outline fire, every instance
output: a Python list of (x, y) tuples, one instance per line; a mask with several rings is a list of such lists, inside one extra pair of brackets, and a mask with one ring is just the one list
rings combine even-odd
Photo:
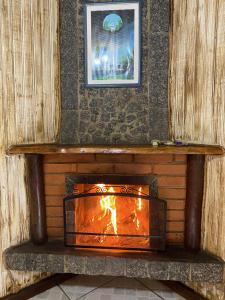
[[(104, 212), (103, 218), (108, 214), (110, 213), (111, 215), (111, 223), (109, 224), (107, 224), (107, 228), (106, 231), (110, 231), (109, 230), (112, 226), (116, 235), (117, 233), (117, 218), (116, 201), (115, 196), (111, 195), (107, 195), (109, 196), (102, 196), (100, 200), (100, 204), (102, 209)], [(108, 192), (113, 193), (115, 192), (113, 188), (114, 187), (110, 187), (108, 191)], [(103, 187), (104, 189), (105, 185), (99, 184), (98, 186), (102, 188)]]
[[(137, 208), (139, 211), (142, 210), (142, 205), (143, 207), (142, 203), (142, 199), (140, 198), (138, 198), (138, 203)], [(141, 196), (142, 191), (142, 187), (139, 187), (138, 191), (138, 195)]]
[[(82, 198), (76, 199), (76, 215), (75, 219), (76, 225), (76, 231), (86, 233), (86, 235), (76, 235), (76, 243), (82, 245), (127, 248), (148, 248), (150, 241), (148, 236), (150, 231), (149, 226), (149, 201), (141, 197), (143, 189), (146, 193), (148, 186), (143, 185), (138, 187), (138, 192), (137, 197), (130, 197), (125, 195), (121, 195), (121, 190), (120, 186), (111, 186), (103, 184), (97, 184), (97, 186), (103, 195), (98, 195), (99, 192), (93, 197)], [(133, 186), (127, 186), (128, 189)], [(89, 185), (86, 189), (90, 189)]]

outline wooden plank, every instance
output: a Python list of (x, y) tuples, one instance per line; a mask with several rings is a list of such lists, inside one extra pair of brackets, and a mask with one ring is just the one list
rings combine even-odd
[(26, 145), (14, 145), (10, 146), (7, 152), (9, 154), (57, 154), (96, 154), (169, 154), (193, 154), (216, 155), (221, 155), (225, 154), (225, 150), (222, 146), (216, 145), (196, 145), (192, 144), (183, 146), (167, 146), (161, 145), (156, 147), (151, 145), (138, 145), (132, 146), (120, 145), (116, 146), (112, 145), (104, 146), (106, 145), (84, 145), (86, 146), (78, 145), (69, 145), (47, 144), (30, 144)]
[(27, 156), (28, 175), (27, 177), (26, 184), (29, 195), (30, 201), (30, 229), (31, 239), (33, 243), (38, 245), (47, 242), (46, 220), (46, 216), (45, 199), (44, 192), (43, 169), (42, 155), (31, 154)]
[[(170, 79), (169, 87), (170, 93), (169, 97), (170, 117), (171, 137), (197, 143), (218, 144), (225, 146), (225, 124), (224, 120), (225, 112), (225, 21), (225, 0), (172, 0), (172, 16), (170, 46)], [(205, 250), (221, 257), (225, 260), (225, 157), (219, 157), (213, 160), (210, 156), (206, 158), (205, 171), (205, 181), (203, 205), (202, 220), (202, 241), (201, 245)], [(189, 286), (202, 294), (205, 298), (214, 300), (225, 299), (225, 283), (215, 285), (201, 282), (203, 283), (189, 283)]]
[(28, 203), (28, 196), (25, 186), (26, 164), (23, 156), (8, 157), (5, 152), (10, 144), (25, 143), (54, 143), (58, 136), (60, 113), (59, 80), (58, 25), (59, 0), (49, 0), (15, 0), (11, 1), (5, 0), (0, 0), (0, 119), (0, 224), (0, 235), (1, 239), (0, 248), (0, 298), (8, 294), (17, 292), (26, 286), (38, 281), (49, 274), (10, 271), (5, 268), (4, 255), (5, 249), (13, 245), (29, 239), (30, 235), (29, 225), (30, 221), (30, 213)]
[(190, 250), (195, 251), (199, 251), (201, 246), (201, 230), (202, 208), (203, 197), (204, 179), (204, 171), (205, 157), (202, 155), (189, 155), (187, 163), (187, 192), (185, 212), (185, 247)]

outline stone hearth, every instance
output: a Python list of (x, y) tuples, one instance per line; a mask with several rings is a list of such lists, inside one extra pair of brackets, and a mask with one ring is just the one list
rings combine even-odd
[(27, 243), (19, 246), (13, 247), (6, 251), (6, 263), (8, 268), (12, 270), (29, 271), (36, 271), (58, 273), (68, 273), (94, 275), (106, 275), (145, 278), (161, 280), (195, 281), (203, 282), (205, 281), (213, 283), (222, 282), (223, 278), (223, 261), (205, 253), (191, 253), (184, 249), (172, 247), (167, 249), (165, 252), (158, 253), (123, 251), (118, 252), (114, 250), (107, 251), (81, 250), (72, 248), (64, 247), (63, 243), (57, 240), (49, 242), (42, 246), (37, 247), (31, 243)]

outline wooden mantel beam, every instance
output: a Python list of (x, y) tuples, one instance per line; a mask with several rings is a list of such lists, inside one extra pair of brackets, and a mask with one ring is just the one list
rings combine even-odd
[(179, 146), (171, 145), (167, 146), (167, 145), (154, 146), (150, 145), (90, 145), (69, 145), (47, 144), (30, 144), (26, 145), (13, 145), (8, 148), (7, 154), (64, 154), (104, 154), (144, 154), (191, 154), (214, 155), (225, 155), (225, 150), (222, 146), (216, 145), (201, 145), (191, 144)]

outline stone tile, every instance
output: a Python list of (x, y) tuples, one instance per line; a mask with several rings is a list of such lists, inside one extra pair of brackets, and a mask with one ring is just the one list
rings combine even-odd
[(148, 267), (148, 276), (150, 279), (163, 280), (168, 280), (169, 276), (169, 262), (149, 262)]
[(105, 264), (106, 262), (106, 275), (119, 276), (125, 276), (126, 274), (126, 259), (120, 258), (106, 257)]
[(85, 266), (86, 262), (86, 258), (84, 257), (82, 257), (70, 255), (71, 256), (65, 256), (64, 263), (64, 270), (66, 273), (83, 274), (84, 274)]
[(127, 259), (126, 274), (127, 277), (133, 277), (144, 278), (148, 276), (148, 262), (145, 260), (140, 259), (136, 260), (132, 259)]
[(56, 273), (64, 273), (64, 261), (63, 256), (59, 255), (49, 254), (26, 254), (26, 270), (31, 271), (49, 272)]
[(148, 44), (149, 49), (148, 53), (149, 67), (149, 78), (150, 82), (157, 82), (162, 84), (163, 85), (167, 85), (168, 70), (169, 52), (169, 38), (167, 34), (161, 33), (150, 33), (149, 38), (149, 46)]
[(67, 14), (73, 12), (74, 12), (74, 11), (76, 8), (76, 1), (72, 0), (60, 0), (60, 13), (63, 14)]
[(147, 279), (138, 279), (138, 281), (148, 288), (153, 292), (160, 297), (162, 297), (159, 299), (172, 300), (183, 300), (186, 299), (182, 297), (176, 293), (168, 287), (161, 282), (159, 281)]
[(175, 293), (171, 290), (163, 285), (159, 282), (155, 281), (150, 284), (143, 280), (139, 280), (128, 278), (101, 276), (84, 276), (80, 275), (66, 281), (58, 287), (52, 288), (30, 299), (35, 300), (53, 300), (57, 299), (64, 300), (68, 299), (75, 300), (81, 299), (86, 300), (154, 300), (165, 299), (181, 300), (185, 299)]
[(80, 275), (75, 277), (60, 284), (60, 286), (63, 290), (69, 297), (71, 300), (75, 300), (83, 296), (83, 297), (92, 291), (101, 286), (108, 283), (108, 282), (112, 280), (112, 277), (104, 276), (86, 276)]
[(87, 257), (87, 261), (85, 267), (85, 274), (90, 275), (104, 275), (106, 272), (106, 262), (105, 257), (95, 256), (91, 256), (93, 257)]
[(168, 32), (169, 30), (170, 13), (169, 2), (171, 1), (167, 0), (151, 0), (151, 6), (150, 13), (151, 11), (150, 20), (151, 20), (150, 27), (152, 32), (162, 32), (160, 31)]
[(47, 267), (46, 270), (47, 272), (62, 273), (64, 272), (64, 257), (60, 255), (48, 254), (46, 260)]
[(196, 263), (191, 265), (191, 281), (202, 282), (209, 282), (213, 283), (222, 282), (223, 280), (223, 269), (224, 269), (222, 264), (213, 264), (215, 263), (208, 264), (200, 263)]
[(61, 143), (66, 144), (77, 144), (78, 142), (78, 112), (75, 110), (62, 110), (61, 117)]
[[(71, 38), (72, 37), (65, 37), (65, 35), (62, 41), (61, 39), (61, 44), (63, 44), (64, 51), (61, 46), (61, 50), (60, 57), (61, 62), (60, 69), (61, 76), (64, 74), (76, 74), (78, 71), (78, 66), (77, 53), (78, 49), (76, 47), (76, 38), (75, 36)], [(63, 89), (63, 85), (61, 81), (61, 89)]]
[(160, 107), (157, 108), (159, 109), (151, 110), (150, 109), (149, 118), (149, 123), (151, 127), (150, 138), (151, 139), (157, 139), (164, 140), (168, 139), (168, 133), (166, 129), (168, 128), (168, 118), (167, 111)]
[(46, 291), (35, 296), (31, 298), (28, 299), (31, 300), (68, 300), (68, 298), (58, 286), (56, 286), (52, 288), (47, 290)]
[(76, 1), (72, 0), (65, 0), (60, 2), (60, 47), (61, 59), (60, 70), (61, 74), (66, 73), (76, 73), (78, 69), (77, 68), (77, 28), (76, 23), (77, 25), (76, 14)]
[(5, 257), (6, 255), (6, 265), (8, 269), (22, 271), (24, 270), (24, 266), (26, 266), (27, 256), (26, 254), (20, 254), (19, 257), (17, 253), (17, 255), (12, 253), (12, 254), (9, 255), (6, 251)]
[(45, 254), (26, 254), (27, 258), (26, 263), (26, 269), (30, 271), (39, 271), (41, 272), (45, 270), (47, 266), (46, 267), (47, 259), (47, 255)]
[(62, 109), (65, 110), (73, 110), (78, 109), (78, 100), (77, 81), (77, 76), (74, 72), (73, 74), (62, 74), (61, 77), (61, 97)]
[(190, 279), (190, 264), (181, 262), (180, 263), (172, 262), (169, 265), (169, 271), (168, 269), (169, 278), (167, 279), (174, 281), (183, 281), (183, 282), (191, 280)]
[(97, 299), (101, 300), (106, 299), (116, 300), (120, 299), (127, 300), (154, 300), (159, 300), (160, 298), (135, 279), (127, 278), (123, 278), (119, 277), (121, 278), (116, 278), (103, 285), (99, 288), (95, 290), (89, 295), (87, 299)]

